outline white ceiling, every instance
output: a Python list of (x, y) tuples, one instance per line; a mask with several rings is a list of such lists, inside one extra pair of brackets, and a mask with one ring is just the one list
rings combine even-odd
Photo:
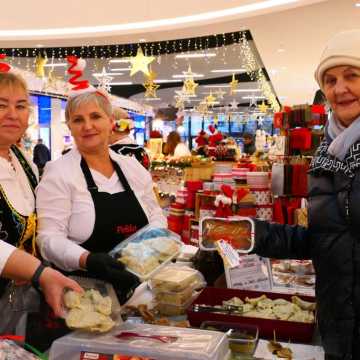
[[(63, 0), (60, 7), (54, 8), (50, 1), (38, 0), (35, 7), (33, 2), (22, 2), (21, 7), (15, 2), (8, 2), (2, 6), (3, 14), (11, 12), (11, 16), (3, 16), (0, 28), (0, 47), (33, 46), (40, 43), (47, 46), (55, 46), (83, 44), (100, 44), (138, 42), (141, 37), (149, 41), (154, 41), (198, 36), (249, 29), (278, 96), (283, 103), (291, 105), (312, 101), (315, 92), (318, 87), (312, 77), (325, 42), (338, 31), (360, 27), (360, 8), (355, 7), (356, 0), (299, 0), (287, 5), (264, 10), (255, 12), (201, 21), (165, 26), (157, 29), (124, 31), (115, 33), (99, 33), (86, 37), (68, 35), (67, 39), (63, 36), (58, 39), (51, 39), (19, 36), (10, 37), (1, 30), (26, 30), (59, 27), (87, 26), (117, 24), (127, 22), (135, 22), (171, 18), (201, 13), (257, 3), (263, 3), (264, 0), (253, 1), (217, 0), (198, 1), (184, 0), (177, 2), (161, 0), (137, 0), (132, 3), (126, 3), (126, 9), (122, 2), (106, 0), (99, 2), (91, 2), (84, 0), (73, 1)], [(197, 72), (196, 63), (192, 61), (193, 71)], [(228, 56), (228, 63), (234, 61)], [(171, 75), (164, 73), (161, 77)], [(280, 48), (285, 51), (279, 53)]]

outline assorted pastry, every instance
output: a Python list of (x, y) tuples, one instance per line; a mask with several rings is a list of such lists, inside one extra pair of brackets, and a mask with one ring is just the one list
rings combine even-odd
[(79, 329), (92, 332), (108, 332), (115, 324), (115, 323), (110, 316), (112, 311), (112, 299), (108, 296), (102, 296), (97, 290), (91, 289), (81, 294), (74, 291), (69, 291), (64, 294), (64, 304), (67, 310), (65, 321), (68, 327), (72, 329)]
[[(224, 313), (224, 311), (232, 315), (248, 317), (253, 317), (267, 319), (275, 319), (279, 320), (300, 322), (307, 323), (313, 323), (315, 320), (314, 312), (316, 304), (311, 302), (306, 301), (296, 296), (291, 296), (291, 302), (282, 298), (274, 299), (275, 300), (269, 299), (266, 295), (262, 295), (256, 298), (249, 298), (247, 297), (243, 300), (237, 297), (232, 298), (226, 301), (223, 301), (222, 305), (215, 305), (208, 311), (217, 312), (218, 308), (220, 313)], [(209, 307), (205, 305), (198, 305), (198, 310), (205, 310)]]
[(315, 273), (312, 262), (309, 260), (272, 260), (272, 269), (273, 281), (275, 285), (292, 286), (296, 287), (298, 286), (308, 288), (315, 288)]

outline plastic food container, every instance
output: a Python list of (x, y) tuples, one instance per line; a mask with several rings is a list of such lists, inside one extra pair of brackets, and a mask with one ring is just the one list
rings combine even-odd
[(161, 315), (168, 316), (177, 316), (182, 315), (186, 313), (186, 310), (194, 300), (194, 298), (199, 294), (194, 294), (194, 295), (188, 298), (186, 302), (180, 305), (176, 305), (171, 303), (161, 303), (159, 302), (156, 307), (160, 313)]
[(254, 248), (254, 236), (255, 226), (252, 218), (237, 216), (236, 219), (229, 219), (210, 217), (203, 218), (200, 224), (200, 237), (199, 242), (201, 250), (209, 251), (213, 251), (217, 250), (216, 245), (216, 241), (223, 240), (227, 242), (240, 253), (249, 253)]
[(144, 281), (148, 279), (180, 253), (182, 243), (179, 235), (165, 228), (155, 228), (150, 225), (148, 225), (143, 228), (115, 247), (109, 254), (116, 259), (122, 262), (126, 265), (127, 270), (138, 276), (141, 281)]
[(193, 290), (203, 287), (206, 285), (202, 274), (198, 271), (189, 267), (174, 264), (170, 264), (164, 267), (153, 276), (150, 281), (150, 285), (155, 292), (181, 292), (189, 288)]
[[(54, 341), (51, 347), (49, 358), (51, 360), (79, 360), (81, 352), (92, 352), (111, 355), (120, 354), (142, 357), (159, 360), (226, 360), (229, 356), (229, 345), (227, 337), (224, 333), (204, 330), (142, 324), (130, 324), (126, 323), (119, 327), (114, 328), (111, 332), (104, 335), (94, 335), (75, 332)], [(175, 341), (167, 342), (163, 342), (148, 336), (167, 336), (176, 337)], [(122, 332), (132, 332), (144, 337), (116, 338)]]
[(176, 292), (172, 292), (158, 291), (154, 289), (155, 296), (155, 300), (159, 303), (163, 303), (172, 304), (177, 306), (181, 306), (185, 304), (192, 296), (193, 291), (191, 287), (187, 289), (182, 290), (184, 291)]
[(222, 322), (210, 321), (206, 321), (201, 324), (201, 329), (211, 330), (225, 332), (228, 337), (229, 341), (229, 346), (233, 353), (239, 353), (248, 355), (252, 355), (255, 351), (256, 347), (258, 341), (259, 331), (258, 327), (254, 325), (244, 324), (238, 324)]

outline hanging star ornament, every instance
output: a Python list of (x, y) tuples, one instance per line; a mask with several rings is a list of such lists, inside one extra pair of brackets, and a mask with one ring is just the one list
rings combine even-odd
[(132, 76), (138, 72), (140, 71), (144, 73), (144, 74), (148, 76), (150, 72), (149, 69), (149, 64), (153, 62), (156, 58), (152, 56), (146, 56), (144, 55), (141, 47), (139, 45), (136, 56), (130, 58), (131, 67), (130, 76)]
[(213, 106), (216, 102), (216, 98), (212, 93), (211, 91), (210, 93), (206, 98), (205, 96), (205, 101), (208, 106)]
[(110, 92), (111, 88), (110, 84), (113, 79), (113, 77), (108, 75), (104, 66), (102, 69), (102, 72), (99, 74), (94, 74), (94, 77), (97, 79), (98, 83), (97, 87), (98, 89), (102, 89), (108, 92)]
[(150, 71), (145, 82), (144, 82), (143, 86), (146, 90), (144, 96), (147, 98), (156, 98), (157, 96), (156, 92), (157, 90), (160, 86), (156, 84), (155, 84), (154, 80), (155, 80), (157, 74), (155, 72), (151, 71)]
[(47, 57), (42, 57), (40, 53), (35, 59), (35, 72), (36, 76), (40, 78), (44, 78), (45, 77), (45, 73), (44, 66), (47, 62), (48, 61)]
[(238, 108), (238, 104), (236, 100), (234, 98), (233, 100), (230, 104), (230, 106), (229, 110), (232, 111), (236, 111)]
[(224, 99), (224, 96), (226, 93), (224, 90), (220, 89), (216, 91), (216, 95), (219, 100), (222, 99)]
[(263, 116), (259, 116), (257, 119), (257, 122), (258, 126), (262, 126), (264, 121), (265, 120)]
[(189, 64), (188, 69), (187, 71), (182, 71), (183, 75), (184, 73), (185, 78), (189, 78), (193, 79), (193, 78), (195, 74), (192, 72), (191, 65), (190, 66)]
[(191, 69), (191, 67), (189, 64), (188, 70), (183, 72), (185, 79), (183, 83), (183, 88), (182, 90), (185, 95), (190, 96), (194, 96), (196, 95), (196, 91), (195, 91), (198, 85), (194, 80), (193, 78), (194, 74)]
[(266, 113), (269, 107), (263, 100), (262, 103), (259, 105), (258, 106), (259, 111), (263, 113)]
[(203, 101), (195, 108), (197, 112), (203, 115), (206, 115), (208, 112), (208, 106), (205, 101)]
[(48, 72), (47, 81), (44, 87), (44, 91), (54, 90), (58, 90), (58, 82), (63, 79), (62, 78), (61, 76), (56, 76), (54, 73), (54, 68), (50, 68), (52, 69)]
[(175, 97), (175, 107), (179, 109), (179, 110), (183, 110), (185, 106), (184, 105), (184, 100), (183, 98), (179, 96), (175, 96), (174, 99)]
[(238, 80), (236, 80), (235, 75), (234, 73), (232, 76), (232, 81), (229, 83), (230, 87), (230, 95), (234, 95), (237, 89), (238, 85)]

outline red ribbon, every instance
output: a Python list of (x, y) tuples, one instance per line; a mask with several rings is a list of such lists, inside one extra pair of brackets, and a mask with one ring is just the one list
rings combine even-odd
[(83, 75), (83, 71), (74, 69), (77, 65), (78, 63), (78, 59), (77, 57), (73, 55), (69, 55), (68, 57), (67, 55), (67, 60), (71, 65), (67, 71), (68, 74), (73, 75), (69, 80), (69, 84), (70, 83), (75, 86), (71, 89), (74, 90), (78, 90), (85, 89), (89, 87), (89, 83), (88, 80), (77, 80)]
[(9, 340), (18, 341), (20, 342), (25, 340), (25, 337), (24, 336), (12, 335), (0, 335), (0, 339), (3, 340)]

